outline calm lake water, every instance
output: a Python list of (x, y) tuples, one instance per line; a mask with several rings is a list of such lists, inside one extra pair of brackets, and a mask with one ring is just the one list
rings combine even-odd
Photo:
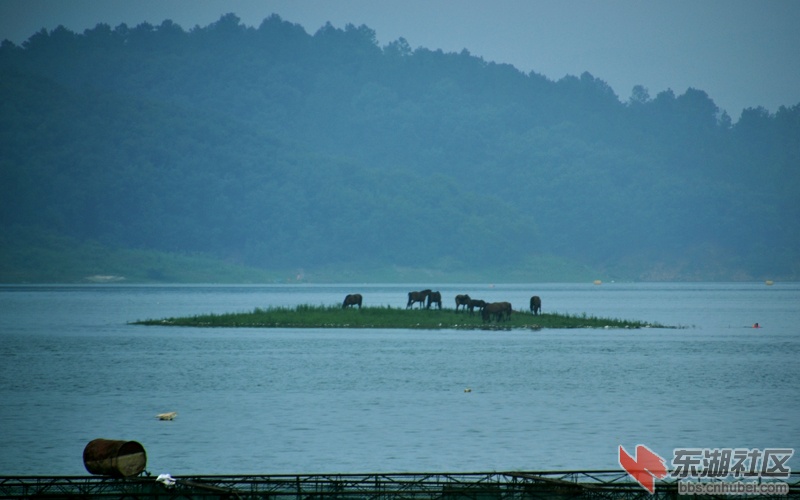
[[(474, 285), (198, 286), (0, 286), (0, 475), (85, 475), (81, 452), (88, 442), (97, 437), (140, 441), (148, 453), (147, 470), (154, 474), (233, 474), (603, 469), (619, 469), (616, 449), (644, 444), (670, 461), (674, 447), (800, 448), (800, 284), (605, 284)], [(363, 293), (365, 305), (405, 306), (407, 291), (429, 287), (441, 290), (445, 306), (453, 309), (455, 293), (468, 293), (474, 298), (511, 301), (516, 309), (526, 309), (530, 294), (542, 296), (544, 311), (652, 321), (687, 328), (630, 330), (454, 331), (279, 329), (209, 329), (134, 326), (132, 320), (249, 310), (272, 305), (339, 304), (346, 293)], [(175, 421), (158, 421), (156, 413), (178, 411)], [(800, 470), (800, 456), (789, 461), (794, 471)]]

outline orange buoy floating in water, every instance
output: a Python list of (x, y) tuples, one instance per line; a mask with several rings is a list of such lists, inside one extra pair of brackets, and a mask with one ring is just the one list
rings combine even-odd
[(594, 280), (594, 285), (601, 285), (602, 283), (602, 281), (600, 280)]

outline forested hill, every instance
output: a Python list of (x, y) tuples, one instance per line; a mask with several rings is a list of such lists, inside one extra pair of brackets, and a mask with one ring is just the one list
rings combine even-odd
[[(5, 40), (0, 48), (0, 218), (2, 251), (18, 256), (44, 236), (115, 249), (124, 248), (203, 256), (270, 270), (351, 270), (405, 268), (529, 281), (558, 279), (543, 262), (569, 262), (614, 279), (687, 280), (800, 279), (800, 103), (770, 113), (760, 108), (743, 110), (735, 121), (719, 111), (712, 98), (699, 88), (650, 96), (642, 86), (621, 100), (603, 80), (587, 73), (555, 81), (470, 55), (413, 48), (402, 38), (381, 48), (368, 26), (323, 27), (313, 34), (274, 15), (250, 29), (231, 13), (208, 26), (186, 30), (172, 22), (112, 27), (102, 24), (79, 35), (63, 28), (35, 33), (19, 47)], [(9, 270), (0, 266), (0, 281), (9, 280)]]

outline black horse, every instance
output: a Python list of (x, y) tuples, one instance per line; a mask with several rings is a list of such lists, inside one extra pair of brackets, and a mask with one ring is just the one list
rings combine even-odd
[(430, 289), (420, 291), (413, 291), (408, 293), (408, 298), (407, 309), (412, 307), (413, 304), (419, 302), (421, 309), (425, 303), (427, 296), (431, 293)]
[(460, 306), (462, 306), (465, 311), (466, 309), (469, 304), (471, 300), (470, 296), (466, 294), (462, 294), (464, 295), (455, 295), (456, 312), (458, 312)]
[(442, 302), (441, 293), (438, 291), (428, 293), (427, 302), (427, 307), (429, 310), (432, 304), (436, 304), (438, 309), (441, 310), (442, 306)]
[(484, 300), (470, 299), (470, 300), (467, 307), (469, 308), (471, 316), (474, 313), (475, 308), (482, 312), (484, 308), (487, 304)]
[(342, 309), (349, 307), (347, 306), (352, 306), (357, 305), (360, 310), (362, 303), (362, 294), (347, 294), (343, 302)]
[(539, 296), (532, 296), (530, 299), (530, 309), (532, 313), (532, 314), (537, 315), (540, 313), (542, 304)]
[(499, 322), (505, 319), (510, 320), (512, 309), (510, 302), (496, 302), (494, 303), (490, 303), (485, 306), (482, 311), (482, 318), (484, 322), (491, 321), (492, 318)]

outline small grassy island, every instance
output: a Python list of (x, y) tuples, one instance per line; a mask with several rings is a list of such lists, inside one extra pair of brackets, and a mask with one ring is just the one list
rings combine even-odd
[(293, 308), (281, 307), (257, 308), (251, 312), (201, 315), (179, 318), (140, 320), (132, 323), (140, 325), (205, 327), (298, 328), (366, 328), (389, 329), (462, 329), (473, 330), (522, 329), (609, 328), (670, 328), (660, 324), (638, 321), (601, 318), (586, 315), (550, 314), (533, 315), (528, 312), (513, 312), (509, 320), (484, 322), (480, 313), (456, 312), (452, 309), (412, 309), (385, 307), (364, 307), (360, 309), (344, 309), (340, 306), (319, 306), (301, 305)]

